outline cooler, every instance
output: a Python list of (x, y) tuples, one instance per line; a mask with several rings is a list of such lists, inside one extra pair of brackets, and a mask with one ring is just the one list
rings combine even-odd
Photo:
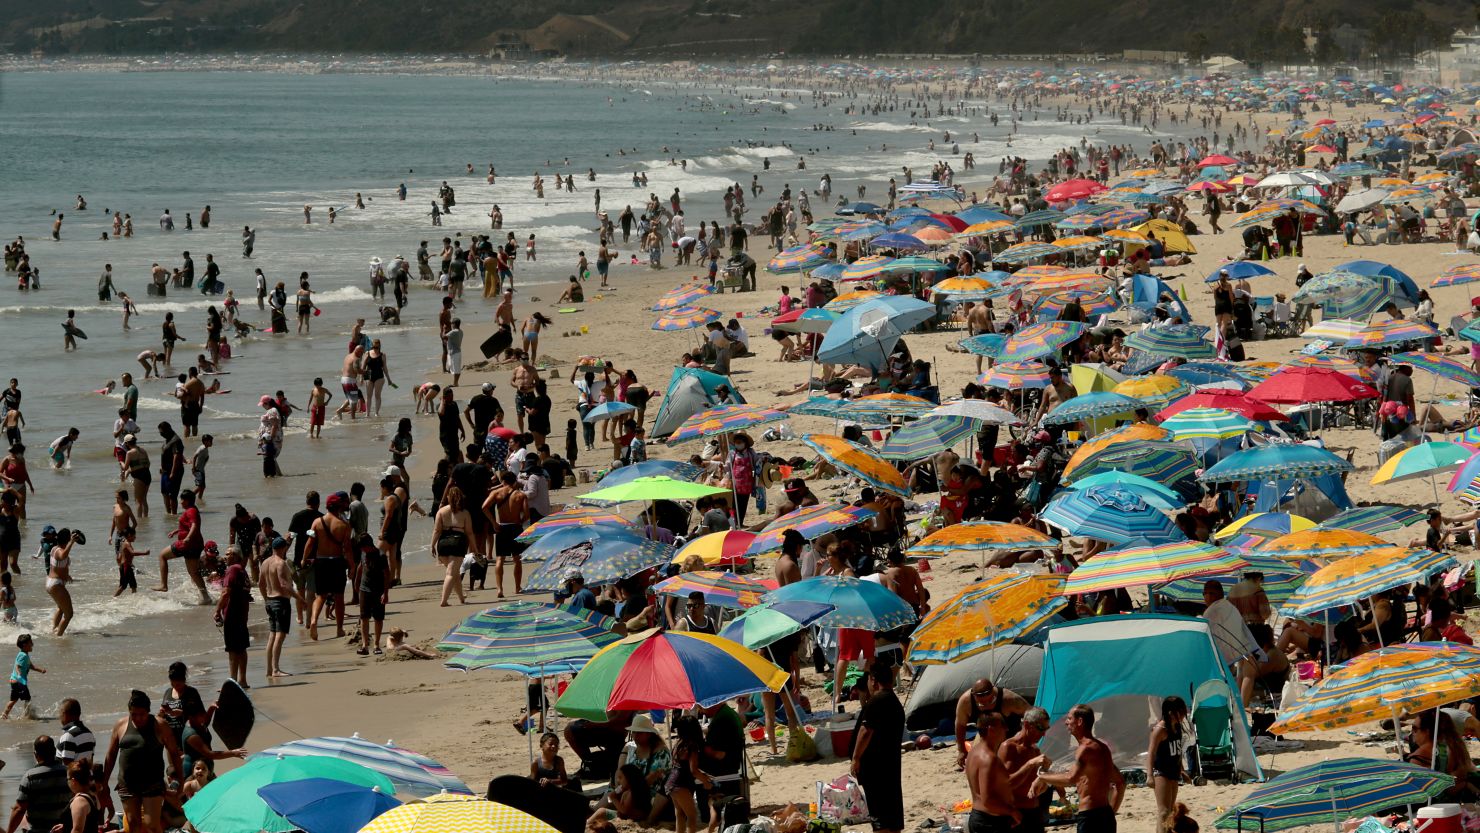
[(1457, 804), (1437, 804), (1418, 809), (1414, 827), (1415, 833), (1462, 833), (1461, 807)]

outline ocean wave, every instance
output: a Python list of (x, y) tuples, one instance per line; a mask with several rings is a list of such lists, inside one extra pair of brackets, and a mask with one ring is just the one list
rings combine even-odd
[(906, 132), (925, 133), (934, 133), (941, 132), (934, 128), (920, 125), (886, 122), (853, 122), (848, 125), (850, 129), (879, 132), (893, 132), (902, 133)]
[[(180, 599), (175, 598), (172, 590), (170, 594), (154, 593), (146, 590), (117, 597), (87, 598), (81, 596), (73, 586), (76, 614), (68, 629), (68, 635), (111, 631), (131, 620), (186, 610), (195, 606), (185, 599), (193, 599), (193, 588), (187, 592), (184, 586), (179, 587)], [(12, 642), (14, 636), (34, 630), (45, 630), (52, 611), (50, 607), (22, 607), (17, 623), (0, 623), (0, 638)], [(99, 577), (96, 581), (88, 580), (87, 585), (104, 585), (103, 578)]]

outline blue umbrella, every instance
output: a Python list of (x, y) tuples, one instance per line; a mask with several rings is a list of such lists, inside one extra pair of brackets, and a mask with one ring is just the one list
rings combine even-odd
[(588, 412), (583, 420), (588, 423), (593, 423), (637, 411), (635, 407), (623, 402), (608, 402), (597, 405)]
[(1236, 384), (1240, 390), (1247, 390), (1250, 386), (1231, 366), (1207, 362), (1189, 362), (1171, 369), (1167, 373), (1191, 385), (1217, 385), (1226, 386), (1230, 383)]
[(1013, 221), (1012, 217), (992, 207), (981, 205), (975, 205), (957, 212), (954, 216), (970, 225), (987, 222), (1004, 220)]
[(748, 610), (725, 626), (719, 635), (755, 651), (811, 625), (835, 609), (832, 604), (796, 600), (763, 603)]
[(786, 409), (788, 414), (797, 415), (818, 416), (836, 419), (842, 418), (841, 409), (851, 403), (846, 400), (833, 399), (825, 396), (811, 397), (803, 402)]
[(393, 796), (379, 790), (328, 778), (307, 778), (289, 782), (268, 784), (258, 788), (257, 793), (272, 811), (282, 816), (305, 833), (354, 833), (382, 814), (403, 803)]
[(1204, 471), (1198, 480), (1207, 483), (1259, 480), (1307, 478), (1352, 471), (1356, 468), (1344, 459), (1322, 448), (1299, 444), (1270, 444), (1236, 452)]
[(1336, 266), (1333, 270), (1340, 270), (1371, 277), (1383, 276), (1393, 279), (1402, 290), (1402, 295), (1409, 303), (1404, 305), (1417, 304), (1419, 288), (1412, 278), (1401, 270), (1389, 264), (1368, 260), (1353, 260)]
[(861, 365), (877, 372), (887, 366), (887, 358), (902, 335), (935, 315), (934, 305), (906, 295), (884, 297), (868, 301), (849, 310), (830, 327), (816, 356), (819, 362), (839, 364), (848, 363)]
[(1299, 827), (1339, 823), (1343, 820), (1402, 805), (1425, 805), (1453, 785), (1453, 777), (1426, 767), (1397, 761), (1360, 758), (1345, 758), (1324, 761), (1287, 772), (1255, 788), (1214, 822), (1217, 829), (1256, 829), (1269, 833)]
[(690, 463), (673, 460), (658, 460), (654, 459), (629, 465), (612, 470), (598, 481), (602, 488), (623, 484), (639, 477), (665, 476), (675, 479), (694, 482), (703, 471)]
[(916, 621), (916, 613), (903, 599), (880, 584), (842, 576), (817, 576), (784, 586), (766, 595), (764, 601), (772, 603), (801, 601), (832, 605), (835, 609), (816, 620), (817, 625), (828, 628), (852, 628), (879, 632), (893, 629)]
[(1081, 490), (1108, 487), (1131, 492), (1150, 505), (1169, 511), (1180, 511), (1185, 508), (1186, 502), (1177, 492), (1155, 481), (1142, 476), (1116, 471), (1103, 471), (1099, 473), (1076, 481), (1064, 487), (1071, 490)]
[(1064, 530), (1070, 535), (1097, 539), (1116, 545), (1139, 544), (1151, 545), (1185, 540), (1185, 536), (1166, 514), (1154, 507), (1133, 491), (1109, 485), (1061, 492), (1052, 499), (1040, 514), (1041, 519)]
[(836, 280), (841, 276), (843, 271), (847, 267), (845, 263), (830, 261), (809, 271), (811, 276), (820, 280)]
[(883, 212), (883, 207), (873, 203), (867, 202), (857, 202), (838, 209), (836, 213), (841, 215), (858, 214), (873, 214)]
[(587, 586), (605, 585), (635, 575), (643, 570), (669, 563), (673, 556), (674, 548), (642, 537), (629, 530), (615, 530), (608, 532), (604, 531), (587, 546), (578, 545), (547, 557), (525, 582), (524, 589), (528, 591), (552, 591), (560, 587), (569, 571), (577, 571), (584, 577)]
[(1108, 391), (1096, 391), (1076, 396), (1058, 405), (1043, 417), (1043, 422), (1049, 425), (1069, 423), (1105, 416), (1130, 413), (1144, 406), (1141, 401), (1132, 397)]
[(1262, 276), (1276, 274), (1273, 270), (1255, 261), (1234, 261), (1220, 266), (1209, 273), (1205, 280), (1209, 284), (1217, 281), (1221, 273), (1226, 272), (1231, 280), (1240, 280)]
[(902, 251), (923, 251), (928, 248), (923, 241), (909, 234), (902, 232), (889, 232), (878, 236), (871, 240), (869, 245), (875, 248), (887, 248)]
[(528, 545), (521, 555), (523, 562), (530, 563), (546, 560), (574, 547), (593, 542), (605, 535), (618, 534), (632, 535), (632, 528), (612, 523), (594, 523), (560, 528), (540, 537)]
[(1213, 346), (1203, 339), (1209, 328), (1201, 325), (1178, 325), (1139, 331), (1129, 336), (1125, 342), (1128, 347), (1155, 358), (1209, 359), (1214, 357), (1215, 353)]
[(999, 357), (1007, 340), (1007, 335), (1002, 333), (989, 333), (961, 340), (959, 346), (973, 354), (991, 358)]

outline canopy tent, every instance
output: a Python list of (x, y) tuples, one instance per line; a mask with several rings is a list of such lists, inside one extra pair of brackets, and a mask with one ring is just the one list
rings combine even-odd
[[(1107, 742), (1122, 769), (1145, 764), (1140, 758), (1144, 750), (1147, 726), (1159, 716), (1161, 699), (1176, 694), (1191, 703), (1197, 687), (1210, 680), (1223, 681), (1236, 693), (1237, 683), (1228, 675), (1206, 620), (1172, 615), (1135, 614), (1098, 617), (1049, 627), (1035, 704), (1047, 710), (1055, 725), (1040, 747), (1056, 761), (1072, 760), (1071, 741), (1059, 719), (1078, 703), (1088, 704), (1096, 711), (1094, 734)], [(1234, 693), (1232, 708), (1236, 771), (1252, 780), (1264, 779), (1251, 743), (1244, 706)]]
[(1204, 61), (1202, 66), (1210, 72), (1233, 73), (1247, 69), (1247, 65), (1242, 61), (1227, 55), (1217, 55)]
[(675, 368), (651, 429), (651, 435), (655, 438), (667, 437), (691, 417), (716, 405), (716, 389), (722, 385), (727, 386), (732, 392), (730, 403), (745, 404), (745, 399), (728, 377), (695, 368)]

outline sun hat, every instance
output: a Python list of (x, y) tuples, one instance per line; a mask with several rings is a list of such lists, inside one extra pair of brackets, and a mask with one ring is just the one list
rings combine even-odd
[(630, 734), (645, 733), (658, 734), (657, 730), (650, 715), (645, 713), (639, 713), (634, 715), (628, 729)]

